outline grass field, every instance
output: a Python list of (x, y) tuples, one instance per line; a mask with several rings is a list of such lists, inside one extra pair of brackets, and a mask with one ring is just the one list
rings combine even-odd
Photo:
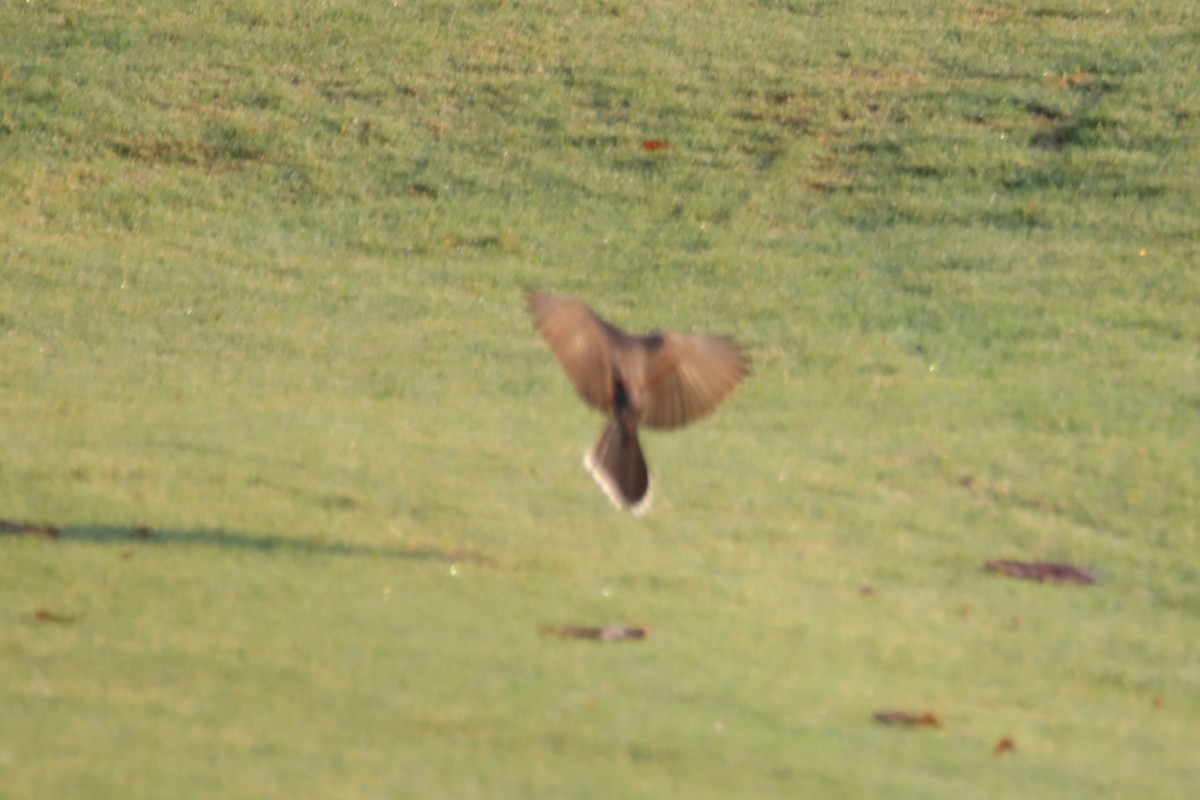
[[(2, 798), (372, 797), (1191, 797), (1200, 778), (1200, 142), (1200, 12), (1189, 0), (862, 2), (245, 2), (113, 4), (36, 0), (0, 5), (0, 429), (0, 520), (59, 530), (0, 533), (0, 790)], [(657, 500), (644, 520), (616, 514), (579, 463), (602, 422), (579, 402), (522, 308), (527, 285), (582, 297), (620, 326), (728, 332), (754, 352), (755, 375), (714, 417), (678, 433), (645, 437)], [(982, 570), (990, 558), (1067, 561), (1096, 571), (1094, 587), (1021, 582)], [(646, 641), (602, 644), (540, 636), (541, 625), (650, 625)], [(940, 728), (887, 727), (871, 718), (887, 709), (936, 714)]]

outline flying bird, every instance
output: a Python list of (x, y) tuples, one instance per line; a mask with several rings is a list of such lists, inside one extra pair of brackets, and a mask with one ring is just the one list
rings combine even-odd
[(581, 302), (531, 289), (527, 295), (528, 307), (541, 333), (582, 399), (609, 417), (596, 442), (584, 455), (584, 465), (616, 507), (639, 516), (649, 509), (652, 499), (651, 482), (637, 432), (642, 425), (666, 430), (683, 426), (712, 412), (750, 374), (750, 356), (727, 336), (677, 333), (663, 330), (641, 336), (631, 335), (603, 319)]

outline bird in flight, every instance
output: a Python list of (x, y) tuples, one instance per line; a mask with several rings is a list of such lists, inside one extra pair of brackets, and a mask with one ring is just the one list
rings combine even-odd
[(594, 445), (584, 455), (584, 465), (616, 507), (639, 516), (649, 509), (652, 499), (651, 483), (638, 435), (640, 426), (672, 430), (711, 413), (749, 375), (751, 357), (729, 337), (715, 335), (685, 334), (662, 330), (642, 336), (631, 335), (603, 319), (581, 302), (531, 289), (526, 298), (537, 327), (583, 401), (610, 417)]

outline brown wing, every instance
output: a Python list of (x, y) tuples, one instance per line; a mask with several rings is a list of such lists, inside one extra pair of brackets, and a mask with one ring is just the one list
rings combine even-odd
[(643, 424), (658, 428), (674, 428), (695, 420), (711, 412), (738, 387), (750, 370), (750, 357), (729, 338), (721, 336), (663, 333), (646, 338), (651, 350), (646, 368), (646, 388)]
[(610, 410), (612, 401), (612, 355), (609, 329), (617, 330), (601, 319), (585, 305), (576, 301), (536, 291), (530, 291), (527, 297), (529, 310), (535, 317), (536, 325), (579, 394), (587, 403), (603, 411)]

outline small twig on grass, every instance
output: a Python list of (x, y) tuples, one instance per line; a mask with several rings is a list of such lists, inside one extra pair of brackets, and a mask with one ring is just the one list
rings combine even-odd
[(59, 534), (58, 528), (50, 525), (43, 525), (27, 523), (23, 523), (0, 519), (0, 533), (6, 533), (16, 535), (35, 535), (44, 536), (51, 539), (56, 539)]
[(1044, 582), (1072, 583), (1085, 585), (1097, 583), (1097, 577), (1090, 570), (1070, 564), (1051, 562), (1024, 562), (1008, 560), (990, 560), (984, 563), (987, 570), (1000, 572), (1011, 577)]
[(929, 727), (940, 728), (942, 724), (939, 716), (932, 712), (916, 713), (905, 711), (878, 711), (873, 714), (873, 719), (881, 724), (914, 727)]
[(608, 642), (644, 640), (648, 635), (650, 629), (646, 626), (611, 626), (597, 627), (570, 625), (558, 626), (546, 625), (539, 628), (539, 632), (543, 635)]

